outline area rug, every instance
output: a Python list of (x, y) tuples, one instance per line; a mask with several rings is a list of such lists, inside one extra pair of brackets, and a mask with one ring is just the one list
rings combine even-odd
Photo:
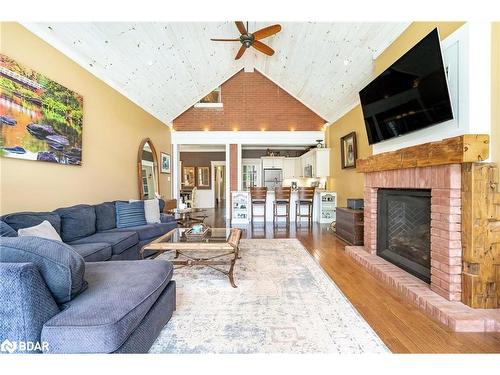
[[(232, 288), (226, 276), (207, 267), (178, 269), (173, 273), (177, 284), (177, 308), (151, 349), (151, 353), (334, 353), (347, 354), (370, 353), (386, 353), (388, 349), (381, 340), (297, 239), (251, 239), (241, 241), (240, 250), (242, 258), (236, 264), (235, 280), (238, 288)], [(163, 254), (161, 259), (170, 259), (170, 254)]]

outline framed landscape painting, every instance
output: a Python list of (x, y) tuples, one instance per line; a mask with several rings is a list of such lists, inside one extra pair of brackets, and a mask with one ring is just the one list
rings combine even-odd
[(7, 56), (0, 54), (0, 154), (4, 157), (41, 161), (72, 165), (82, 165), (83, 99), (80, 95), (55, 82), (43, 75), (18, 63)]

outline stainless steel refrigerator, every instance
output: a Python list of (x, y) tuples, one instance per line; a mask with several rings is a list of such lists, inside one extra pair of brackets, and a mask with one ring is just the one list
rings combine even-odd
[(272, 190), (277, 187), (281, 187), (282, 185), (282, 169), (264, 169), (264, 185), (268, 190)]

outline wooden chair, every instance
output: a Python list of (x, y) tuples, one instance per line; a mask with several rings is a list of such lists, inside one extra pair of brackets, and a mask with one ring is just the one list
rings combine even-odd
[[(287, 225), (289, 225), (290, 219), (290, 209), (291, 187), (279, 187), (275, 189), (275, 199), (273, 203), (273, 224), (275, 224), (277, 218), (281, 217), (285, 217)], [(285, 206), (285, 214), (278, 214), (278, 210), (279, 206)]]
[[(300, 187), (298, 190), (298, 198), (296, 202), (295, 219), (296, 225), (298, 220), (300, 223), (302, 217), (307, 217), (308, 221), (308, 225), (312, 226), (313, 218), (313, 209), (314, 201), (315, 187)], [(301, 206), (307, 206), (307, 214), (301, 214)]]
[[(263, 217), (264, 223), (266, 222), (266, 209), (267, 191), (267, 187), (251, 187), (250, 189), (251, 201), (251, 222), (253, 225), (254, 219), (254, 217)], [(254, 205), (263, 205), (263, 211), (264, 211), (263, 215), (255, 215), (254, 210)]]

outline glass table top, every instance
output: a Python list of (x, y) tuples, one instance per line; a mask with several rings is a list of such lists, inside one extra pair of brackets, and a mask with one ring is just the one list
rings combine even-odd
[(210, 228), (204, 237), (200, 237), (199, 239), (187, 238), (185, 232), (191, 228), (175, 228), (172, 232), (157, 241), (160, 242), (168, 242), (172, 243), (185, 242), (203, 242), (207, 243), (220, 242), (227, 242), (231, 232), (231, 228)]

